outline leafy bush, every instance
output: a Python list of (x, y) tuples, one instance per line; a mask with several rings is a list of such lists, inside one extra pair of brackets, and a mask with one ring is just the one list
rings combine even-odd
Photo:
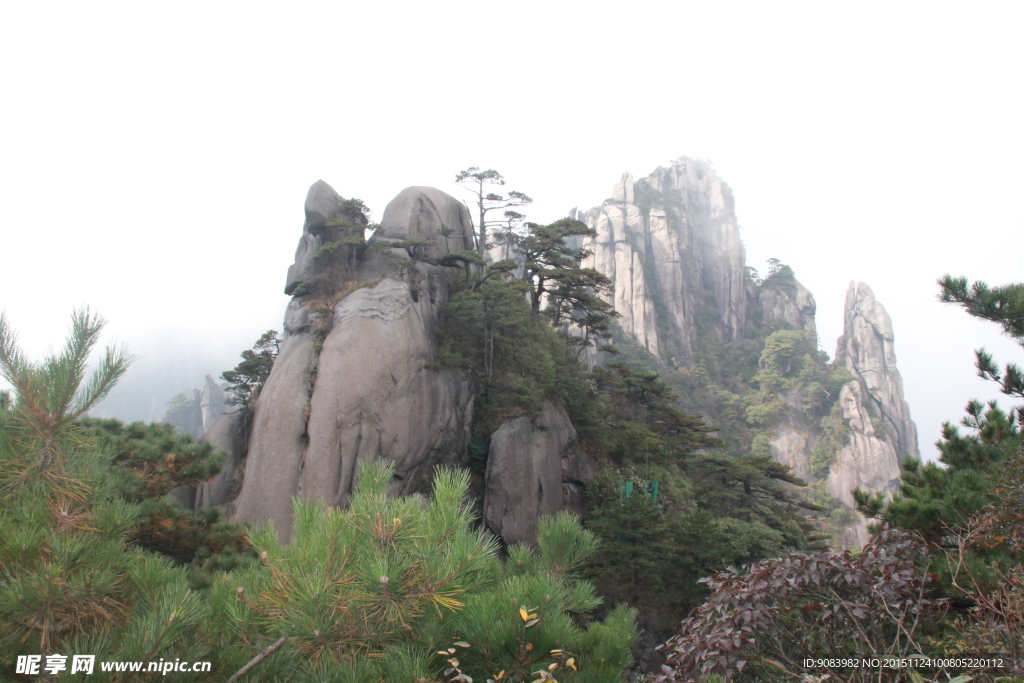
[[(886, 528), (873, 537), (860, 553), (791, 554), (783, 558), (763, 560), (742, 571), (731, 568), (701, 580), (712, 590), (709, 599), (680, 624), (680, 633), (664, 644), (669, 670), (656, 681), (696, 681), (713, 673), (734, 680), (798, 680), (805, 658), (827, 657), (838, 660), (869, 654), (903, 656), (922, 652), (921, 634), (924, 627), (944, 614), (945, 603), (927, 598), (927, 550), (921, 537), (905, 531)], [(843, 680), (876, 680), (880, 672), (837, 665), (819, 667), (815, 673)]]

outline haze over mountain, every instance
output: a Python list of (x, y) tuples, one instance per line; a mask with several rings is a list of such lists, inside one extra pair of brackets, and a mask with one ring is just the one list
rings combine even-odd
[(657, 8), (587, 7), (585, 11), (524, 3), (512, 14), (496, 7), (449, 5), (402, 9), (311, 5), (288, 15), (242, 6), (178, 3), (165, 9), (124, 5), (5, 8), (0, 53), (7, 102), (3, 117), (0, 302), (28, 349), (39, 352), (62, 339), (69, 310), (88, 304), (111, 320), (107, 331), (143, 357), (101, 411), (128, 419), (152, 419), (171, 396), (229, 368), (263, 330), (279, 326), (285, 303), (279, 276), (288, 265), (307, 187), (318, 177), (367, 202), (379, 220), (384, 206), (403, 186), (428, 185), (454, 192), (453, 173), (472, 164), (500, 169), (512, 186), (536, 198), (527, 217), (547, 223), (574, 206), (599, 206), (609, 180), (627, 170), (638, 177), (682, 154), (712, 160), (733, 189), (748, 262), (759, 267), (770, 257), (782, 258), (817, 299), (820, 345), (831, 354), (842, 329), (844, 295), (851, 279), (869, 283), (892, 317), (904, 385), (927, 457), (943, 420), (959, 420), (966, 399), (998, 396), (972, 373), (973, 349), (985, 345), (999, 359), (1014, 360), (1019, 351), (993, 328), (935, 301), (935, 279), (946, 272), (1000, 283), (1020, 281), (1018, 243), (1024, 219), (1016, 194), (1024, 183), (1021, 94), (1013, 87), (1024, 50), (1016, 35), (1023, 9), (1015, 2), (961, 8), (861, 3), (856, 8), (748, 5)]

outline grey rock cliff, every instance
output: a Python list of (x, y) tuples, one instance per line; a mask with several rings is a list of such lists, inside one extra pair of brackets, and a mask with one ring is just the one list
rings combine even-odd
[(901, 457), (920, 457), (916, 426), (910, 416), (909, 406), (904, 398), (902, 378), (897, 368), (891, 319), (883, 306), (876, 300), (870, 287), (863, 283), (851, 282), (846, 297), (844, 331), (837, 344), (836, 361), (845, 365), (864, 388), (868, 408), (880, 419), (885, 434), (889, 436)]
[[(335, 304), (329, 333), (314, 339), (315, 318), (300, 295), (291, 301), (285, 314), (285, 341), (255, 408), (243, 485), (235, 506), (234, 519), (255, 522), (271, 520), (285, 541), (290, 536), (292, 495), (314, 496), (332, 505), (344, 505), (351, 491), (358, 462), (368, 458), (388, 458), (397, 469), (389, 491), (398, 494), (428, 491), (434, 465), (456, 463), (464, 452), (471, 422), (473, 393), (466, 379), (456, 372), (429, 369), (436, 353), (436, 329), (440, 307), (447, 298), (450, 272), (441, 267), (409, 262), (405, 248), (386, 248), (388, 243), (409, 239), (435, 242), (422, 250), (424, 256), (471, 248), (473, 231), (468, 209), (454, 198), (433, 188), (414, 187), (404, 190), (385, 208), (381, 233), (370, 239), (380, 245), (367, 251), (356, 272), (361, 282)], [(302, 240), (288, 278), (291, 292), (302, 282), (322, 274), (312, 254), (320, 247), (318, 227), (338, 215), (341, 198), (319, 180), (307, 197)], [(403, 261), (400, 270), (391, 266)]]
[(316, 357), (312, 335), (308, 332), (287, 336), (257, 402), (252, 424), (244, 479), (241, 491), (235, 503), (234, 520), (261, 523), (272, 520), (280, 534), (286, 537), (290, 532), (291, 498), (297, 491), (306, 443), (307, 405), (312, 387), (312, 372)]
[(483, 519), (485, 526), (508, 543), (535, 544), (540, 516), (553, 514), (565, 508), (574, 509), (579, 505), (580, 484), (588, 483), (593, 476), (590, 465), (574, 451), (577, 433), (564, 409), (546, 401), (542, 413), (534, 418), (523, 416), (505, 422), (491, 436), (487, 467)]
[[(842, 449), (826, 480), (826, 491), (853, 508), (852, 489), (859, 487), (867, 491), (893, 493), (899, 485), (901, 459), (908, 456), (919, 457), (916, 428), (903, 395), (902, 379), (897, 368), (891, 319), (865, 283), (851, 282), (846, 298), (844, 332), (838, 342), (836, 361), (845, 365), (855, 378), (842, 388), (839, 398), (843, 419), (849, 430), (849, 441)], [(867, 540), (866, 521), (846, 531), (845, 542), (849, 545), (862, 545)]]
[(414, 302), (409, 284), (386, 277), (373, 289), (360, 289), (342, 300), (335, 310), (334, 328), (325, 341), (319, 357), (316, 382), (312, 393), (307, 431), (308, 445), (302, 464), (297, 490), (333, 505), (345, 505), (354, 484), (358, 462), (367, 459), (388, 458), (397, 469), (388, 492), (398, 494), (428, 491), (434, 465), (458, 463), (469, 437), (473, 393), (467, 381), (456, 371), (428, 369), (436, 354), (435, 329), (446, 274), (428, 266), (425, 277), (438, 296), (421, 296)]
[[(672, 357), (685, 366), (691, 362), (696, 331), (695, 317), (702, 306), (713, 305), (717, 312), (719, 337), (729, 340), (742, 337), (746, 319), (747, 294), (744, 245), (740, 239), (731, 190), (706, 162), (681, 157), (667, 168), (660, 167), (637, 184), (628, 173), (613, 187), (611, 199), (586, 213), (586, 221), (598, 234), (583, 245), (593, 253), (585, 265), (601, 271), (614, 282), (613, 305), (620, 316), (619, 325), (643, 347), (665, 359)], [(659, 337), (659, 328), (667, 332), (667, 339)]]

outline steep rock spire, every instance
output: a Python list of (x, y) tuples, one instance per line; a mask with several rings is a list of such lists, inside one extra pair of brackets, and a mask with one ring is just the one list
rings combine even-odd
[[(841, 449), (826, 481), (826, 491), (853, 508), (852, 490), (857, 487), (870, 492), (894, 493), (899, 485), (900, 461), (907, 456), (919, 457), (916, 426), (910, 417), (908, 405), (903, 396), (902, 380), (896, 365), (891, 318), (865, 283), (851, 282), (846, 297), (844, 331), (837, 344), (836, 362), (843, 364), (855, 378), (843, 387), (839, 399), (842, 418), (849, 431), (848, 441)], [(867, 540), (866, 520), (846, 530), (843, 541), (848, 545), (863, 545)]]

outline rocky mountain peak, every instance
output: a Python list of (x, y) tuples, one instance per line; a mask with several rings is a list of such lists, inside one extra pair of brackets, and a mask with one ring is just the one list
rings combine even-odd
[[(899, 484), (901, 460), (908, 456), (919, 457), (916, 426), (910, 417), (909, 407), (903, 396), (902, 380), (897, 368), (891, 319), (868, 285), (851, 281), (846, 297), (844, 331), (837, 344), (836, 362), (845, 366), (855, 378), (843, 387), (839, 400), (842, 418), (849, 431), (848, 441), (841, 449), (826, 481), (826, 490), (852, 508), (853, 502), (851, 490), (857, 487), (870, 492), (895, 493)], [(867, 540), (866, 521), (847, 529), (844, 540), (850, 545), (863, 545)]]
[(718, 322), (718, 335), (725, 340), (741, 338), (745, 324), (747, 294), (744, 250), (735, 216), (732, 193), (707, 162), (681, 157), (668, 167), (660, 167), (645, 178), (635, 182), (630, 174), (623, 174), (606, 203), (587, 212), (586, 221), (598, 234), (584, 245), (593, 253), (586, 264), (606, 274), (615, 284), (611, 302), (620, 316), (619, 325), (643, 347), (664, 359), (688, 365), (693, 358), (697, 316), (711, 307)]
[(910, 417), (909, 404), (904, 400), (902, 379), (897, 367), (891, 318), (866, 283), (850, 282), (846, 297), (844, 316), (844, 332), (837, 342), (836, 362), (844, 365), (862, 385), (870, 399), (870, 406), (901, 457), (920, 457), (916, 426)]

